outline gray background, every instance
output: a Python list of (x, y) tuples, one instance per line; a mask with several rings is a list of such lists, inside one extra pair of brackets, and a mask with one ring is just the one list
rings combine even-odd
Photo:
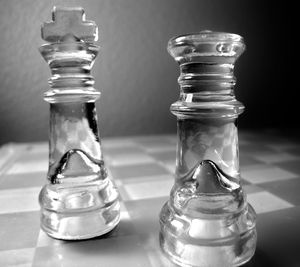
[(288, 79), (294, 79), (286, 74), (292, 56), (287, 51), (291, 40), (285, 32), (288, 27), (286, 16), (287, 9), (282, 2), (280, 6), (267, 1), (181, 0), (120, 0), (64, 1), (0, 0), (0, 144), (15, 141), (47, 140), (49, 107), (42, 97), (43, 93), (48, 87), (47, 80), (50, 76), (48, 65), (43, 60), (38, 51), (38, 47), (44, 43), (40, 36), (40, 24), (51, 19), (52, 5), (70, 6), (77, 5), (84, 7), (88, 19), (96, 21), (99, 27), (99, 43), (102, 48), (93, 68), (93, 72), (96, 82), (96, 88), (102, 92), (102, 97), (97, 103), (101, 136), (112, 136), (169, 133), (176, 132), (176, 120), (169, 112), (169, 105), (176, 100), (179, 94), (177, 80), (179, 68), (172, 58), (167, 54), (166, 47), (168, 39), (175, 35), (207, 29), (237, 33), (244, 36), (247, 46), (247, 50), (237, 63), (236, 74), (238, 81), (236, 88), (236, 97), (246, 105), (246, 111), (239, 119), (240, 128), (262, 129), (267, 127), (283, 129), (297, 128), (297, 101), (294, 90), (286, 85)]

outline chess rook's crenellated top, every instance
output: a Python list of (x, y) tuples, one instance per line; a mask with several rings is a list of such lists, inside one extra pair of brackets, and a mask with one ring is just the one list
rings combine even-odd
[(42, 38), (46, 41), (51, 43), (58, 42), (63, 42), (72, 40), (75, 41), (79, 41), (88, 42), (97, 41), (98, 37), (98, 29), (94, 21), (85, 21), (85, 15), (84, 10), (80, 7), (71, 8), (65, 7), (54, 7), (52, 14), (52, 20), (54, 21), (44, 23), (41, 30)]
[(234, 87), (236, 83), (236, 79), (234, 75), (234, 65), (238, 58), (245, 50), (245, 45), (242, 37), (236, 34), (220, 32), (214, 32), (205, 30), (197, 33), (182, 35), (171, 39), (168, 43), (168, 53), (180, 64), (180, 74), (178, 81), (180, 88), (180, 99), (171, 106), (171, 110), (176, 116), (183, 117), (199, 117), (213, 118), (224, 117), (231, 121), (236, 119), (244, 110), (243, 104), (236, 100), (234, 92)]

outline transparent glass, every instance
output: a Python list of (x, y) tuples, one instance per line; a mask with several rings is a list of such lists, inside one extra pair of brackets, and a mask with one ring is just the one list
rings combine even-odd
[(243, 112), (244, 107), (235, 97), (233, 89), (236, 81), (233, 72), (234, 64), (245, 48), (243, 40), (239, 35), (219, 32), (202, 31), (198, 33), (180, 36), (170, 40), (168, 44), (168, 51), (180, 65), (180, 76), (178, 80), (180, 85), (180, 96), (178, 101), (171, 105), (171, 112), (177, 116), (177, 133), (178, 137), (175, 182), (171, 192), (169, 201), (163, 206), (160, 215), (160, 244), (163, 252), (168, 256), (170, 260), (181, 266), (221, 267), (230, 266), (238, 266), (250, 260), (255, 251), (257, 235), (255, 226), (256, 216), (254, 209), (248, 204), (240, 183), (240, 176), (238, 146), (238, 136), (236, 122), (238, 115)]
[(53, 43), (44, 45), (39, 49), (42, 55), (51, 68), (52, 76), (49, 80), (50, 88), (44, 95), (44, 99), (50, 103), (49, 159), (48, 182), (40, 192), (39, 199), (41, 210), (41, 228), (49, 235), (55, 238), (68, 240), (85, 239), (102, 235), (112, 230), (118, 223), (120, 219), (120, 206), (117, 189), (111, 181), (106, 170), (102, 155), (95, 104), (101, 93), (93, 88), (94, 80), (90, 73), (91, 68), (100, 47), (91, 43), (97, 39), (97, 27), (93, 22), (84, 20), (84, 11), (80, 8), (53, 8), (53, 21), (45, 23), (42, 27), (42, 39)]

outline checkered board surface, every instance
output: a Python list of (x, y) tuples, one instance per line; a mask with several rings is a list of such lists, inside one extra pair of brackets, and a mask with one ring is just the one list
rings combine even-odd
[[(46, 179), (48, 159), (48, 148), (46, 143), (8, 144), (0, 147), (0, 266), (82, 266), (86, 267), (93, 266), (115, 267), (124, 266), (133, 267), (137, 266), (146, 267), (174, 266), (159, 252), (158, 235), (159, 230), (158, 215), (163, 204), (167, 201), (170, 190), (173, 184), (173, 174), (175, 167), (176, 137), (172, 135), (106, 139), (102, 142), (106, 165), (119, 189), (121, 201), (121, 222), (115, 230), (103, 237), (84, 241), (68, 242), (49, 238), (39, 227), (39, 215), (38, 194)], [(258, 215), (257, 221), (258, 241), (256, 255), (246, 266), (300, 266), (300, 143), (274, 134), (263, 133), (239, 132), (240, 160), (243, 187), (248, 196), (248, 200), (254, 207)]]

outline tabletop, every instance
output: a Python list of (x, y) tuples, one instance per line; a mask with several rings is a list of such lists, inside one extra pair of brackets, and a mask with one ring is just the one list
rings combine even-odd
[[(107, 138), (102, 140), (105, 163), (111, 176), (119, 189), (121, 202), (121, 220), (116, 229), (102, 237), (80, 241), (63, 241), (50, 238), (40, 229), (38, 195), (41, 188), (45, 183), (48, 164), (48, 146), (46, 142), (34, 143), (11, 143), (3, 145), (0, 149), (0, 266), (52, 266), (93, 266), (116, 267), (122, 266), (135, 267), (147, 267), (174, 266), (161, 254), (158, 241), (159, 226), (158, 215), (163, 204), (168, 200), (168, 196), (173, 183), (173, 174), (175, 169), (176, 135), (152, 135), (117, 138)], [(258, 214), (257, 223), (258, 241), (255, 256), (244, 266), (281, 266), (285, 267), (300, 266), (300, 192), (300, 143), (295, 139), (284, 137), (277, 132), (239, 132), (240, 161), (243, 187), (247, 194), (247, 198)]]

